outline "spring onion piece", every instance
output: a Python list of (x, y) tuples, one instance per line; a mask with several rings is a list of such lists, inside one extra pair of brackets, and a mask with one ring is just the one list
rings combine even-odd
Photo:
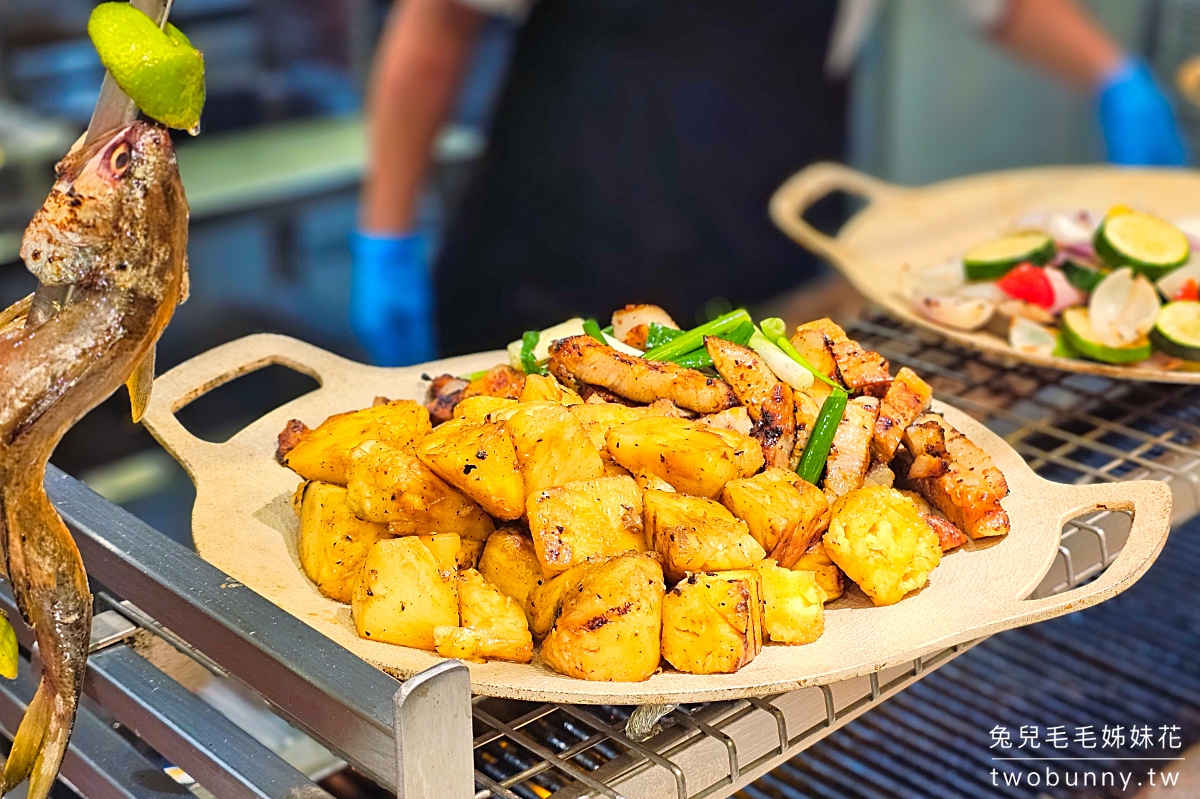
[(646, 350), (649, 351), (675, 339), (684, 334), (686, 331), (681, 330), (664, 326), (657, 323), (649, 323), (646, 341)]
[(460, 379), (472, 382), (486, 376), (490, 369), (485, 369), (460, 376)]
[(786, 336), (786, 323), (780, 318), (774, 317), (762, 320), (760, 326), (762, 333), (768, 340), (773, 341), (780, 337)]
[(738, 309), (707, 323), (687, 331), (667, 343), (647, 351), (643, 356), (649, 360), (672, 360), (703, 347), (705, 336), (717, 336), (724, 337), (738, 328), (744, 323), (753, 322), (745, 309)]
[[(705, 343), (700, 347), (682, 355), (665, 360), (687, 368), (693, 368), (697, 369), (712, 367), (713, 361)], [(713, 337), (719, 338), (745, 347), (757, 330), (751, 322), (744, 322), (731, 332)]]
[(825, 400), (818, 415), (812, 432), (802, 454), (796, 473), (809, 483), (816, 484), (824, 471), (835, 433), (844, 413), (848, 400), (848, 393), (843, 389), (837, 386)]
[(748, 346), (757, 353), (775, 376), (794, 390), (803, 391), (811, 387), (814, 381), (813, 374), (785, 353), (762, 332), (755, 330), (747, 342)]
[(611, 324), (604, 328), (600, 331), (607, 336), (614, 336), (614, 329)]
[(590, 318), (583, 321), (583, 329), (584, 333), (604, 344), (608, 345), (609, 343), (599, 326), (596, 320)]
[(540, 373), (537, 360), (534, 351), (540, 340), (541, 332), (534, 330), (524, 332), (522, 339), (522, 343), (520, 355), (520, 359), (523, 371), (527, 374)]
[(698, 349), (684, 355), (672, 361), (672, 363), (685, 368), (698, 369), (711, 368), (714, 363), (710, 354), (706, 349)]
[(780, 336), (775, 342), (778, 347), (792, 359), (808, 370), (815, 378), (820, 380), (835, 389), (842, 389), (839, 385), (827, 376), (814, 367), (800, 354), (786, 337)]

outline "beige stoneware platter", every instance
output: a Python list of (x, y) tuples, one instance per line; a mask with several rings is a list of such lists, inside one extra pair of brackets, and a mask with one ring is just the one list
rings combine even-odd
[[(473, 690), (479, 694), (539, 701), (628, 704), (708, 701), (769, 694), (869, 673), (957, 643), (1091, 606), (1126, 589), (1148, 569), (1168, 535), (1171, 497), (1166, 484), (1148, 481), (1082, 486), (1055, 485), (1035, 475), (1012, 448), (972, 418), (940, 402), (934, 407), (994, 458), (1013, 490), (1003, 504), (1012, 518), (1012, 533), (1004, 539), (947, 555), (926, 588), (891, 607), (874, 608), (854, 586), (826, 611), (826, 633), (815, 643), (797, 647), (768, 645), (756, 659), (735, 674), (703, 676), (664, 671), (641, 683), (588, 682), (562, 676), (539, 664), (469, 663)], [(289, 501), (300, 478), (274, 461), (277, 434), (292, 417), (314, 426), (333, 413), (369, 406), (375, 397), (423, 399), (427, 385), (421, 374), (468, 373), (503, 362), (503, 352), (482, 353), (409, 368), (386, 369), (355, 363), (288, 337), (264, 334), (245, 337), (202, 354), (157, 378), (144, 422), (162, 444), (186, 469), (198, 487), (192, 523), (196, 548), (206, 560), (336, 642), (392, 675), (405, 678), (442, 660), (436, 654), (358, 638), (347, 607), (322, 597), (300, 570), (296, 543), (298, 523)], [(226, 382), (273, 363), (315, 377), (321, 387), (266, 414), (223, 443), (209, 443), (191, 435), (174, 415), (189, 402)], [(1100, 508), (1133, 511), (1133, 525), (1127, 543), (1111, 567), (1093, 582), (1052, 598), (1026, 600), (1055, 560), (1064, 521)]]
[[(1032, 168), (981, 174), (913, 188), (894, 185), (836, 163), (817, 163), (792, 176), (774, 195), (769, 206), (773, 220), (785, 233), (841, 271), (862, 295), (898, 319), (936, 332), (958, 343), (985, 352), (1056, 369), (1140, 381), (1200, 384), (1200, 371), (1169, 370), (1142, 365), (1118, 366), (1083, 360), (1017, 352), (1002, 338), (983, 332), (966, 332), (938, 325), (916, 312), (902, 290), (902, 270), (927, 268), (959, 257), (966, 249), (1011, 229), (1018, 221), (1044, 213), (1074, 212), (1083, 209), (1104, 210), (1119, 203), (1172, 220), (1195, 218), (1200, 211), (1200, 170), (1135, 169), (1100, 166)], [(861, 197), (869, 204), (853, 216), (834, 238), (819, 232), (803, 219), (804, 212), (822, 198), (838, 190)]]

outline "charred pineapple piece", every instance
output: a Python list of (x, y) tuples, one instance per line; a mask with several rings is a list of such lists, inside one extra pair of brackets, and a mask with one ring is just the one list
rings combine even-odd
[(747, 525), (750, 533), (763, 548), (785, 568), (789, 567), (828, 526), (830, 515), (828, 500), (819, 489), (788, 470), (772, 468), (752, 477), (734, 480), (726, 485), (721, 496), (721, 503)]
[(461, 626), (437, 626), (433, 633), (437, 652), (444, 657), (476, 661), (495, 659), (527, 664), (532, 658), (532, 638), (524, 612), (518, 602), (490, 583), (476, 569), (467, 569), (458, 575), (458, 591)]
[(897, 490), (883, 487), (859, 488), (839, 499), (833, 506), (833, 518), (823, 540), (828, 555), (872, 600), (876, 606), (895, 604), (907, 594), (924, 586), (930, 574), (940, 561), (942, 552), (936, 535), (926, 522), (913, 502)]
[(410, 453), (431, 429), (428, 411), (416, 402), (401, 400), (329, 417), (316, 428), (297, 433), (291, 422), (282, 435), (292, 447), (286, 451), (281, 448), (277, 455), (279, 462), (306, 479), (342, 485), (346, 485), (351, 451), (360, 444), (369, 440), (380, 441)]
[(603, 477), (554, 487), (529, 495), (527, 515), (536, 550), (544, 572), (548, 575), (555, 575), (592, 558), (646, 550), (646, 540), (642, 527), (642, 493), (631, 477)]
[(747, 435), (719, 427), (705, 426), (707, 430), (722, 439), (732, 448), (738, 477), (747, 477), (753, 475), (763, 468), (765, 461), (764, 451), (758, 440)]
[(453, 418), (466, 420), (472, 422), (483, 422), (490, 421), (489, 416), (494, 412), (513, 407), (517, 405), (517, 400), (506, 398), (483, 395), (476, 395), (460, 401), (453, 409)]
[(656, 560), (646, 555), (627, 555), (584, 565), (557, 578), (570, 580), (558, 600), (553, 628), (542, 642), (541, 660), (553, 670), (571, 677), (594, 680), (634, 682), (647, 679), (659, 668), (664, 586), (661, 568)]
[(323, 595), (338, 602), (349, 604), (363, 563), (370, 549), (376, 542), (392, 537), (385, 525), (361, 520), (354, 513), (347, 500), (347, 490), (343, 487), (325, 483), (310, 481), (302, 484), (297, 494), (300, 522), (298, 549), (302, 569)]
[(367, 441), (352, 451), (347, 487), (349, 504), (358, 517), (371, 521), (388, 523), (390, 532), (395, 535), (416, 535), (449, 532), (457, 533), (463, 539), (484, 540), (494, 531), (494, 523), (478, 504), (444, 481), (413, 455), (378, 441)]
[(351, 602), (352, 616), (359, 636), (371, 640), (430, 650), (435, 649), (434, 628), (441, 626), (457, 627), (459, 623), (459, 603), (457, 589), (457, 572), (451, 563), (449, 570), (440, 564), (434, 554), (414, 535), (377, 542), (368, 553)]
[(646, 538), (662, 560), (665, 576), (672, 582), (682, 579), (689, 573), (746, 568), (765, 557), (764, 549), (749, 533), (746, 525), (720, 504), (712, 500), (659, 491), (647, 491), (644, 496)]
[(737, 452), (716, 432), (687, 420), (670, 418), (649, 418), (626, 423), (609, 430), (606, 438), (608, 451), (615, 462), (632, 472), (644, 472), (656, 475), (683, 493), (704, 497), (715, 497), (728, 481), (740, 476)]
[(825, 593), (827, 602), (833, 601), (842, 595), (844, 588), (844, 575), (828, 555), (822, 540), (818, 539), (810, 547), (796, 562), (791, 568), (796, 571), (811, 571), (814, 575), (817, 583)]
[(532, 538), (513, 529), (504, 529), (496, 532), (488, 539), (478, 562), (478, 570), (485, 578), (507, 595), (515, 599), (529, 616), (529, 594), (547, 579), (543, 571)]
[(514, 445), (526, 495), (530, 496), (544, 489), (580, 480), (586, 480), (602, 476), (604, 472), (604, 465), (599, 453), (588, 437), (581, 424), (565, 407), (554, 402), (542, 401), (521, 404), (505, 423)]
[(565, 406), (581, 404), (583, 400), (577, 393), (559, 383), (553, 376), (532, 374), (527, 376), (519, 398), (520, 402), (525, 403), (540, 401), (549, 401)]
[(875, 460), (886, 464), (893, 458), (906, 428), (928, 409), (932, 396), (932, 388), (908, 367), (901, 367), (881, 401), (871, 450)]
[(473, 423), (456, 420), (439, 427), (418, 445), (418, 457), (440, 477), (478, 503), (487, 513), (500, 519), (515, 520), (524, 514), (525, 491), (513, 443), (503, 423)]
[(824, 490), (831, 502), (837, 498), (863, 485), (870, 462), (871, 443), (879, 410), (879, 399), (863, 395), (848, 402), (843, 417), (835, 432), (833, 442), (828, 456), (824, 480)]
[(798, 330), (817, 330), (827, 338), (843, 384), (856, 392), (880, 398), (886, 394), (891, 381), (888, 361), (879, 353), (863, 349), (856, 341), (849, 338), (841, 327), (827, 317), (800, 326)]
[(938, 477), (914, 478), (910, 469), (908, 483), (939, 512), (973, 539), (1008, 534), (1011, 522), (1000, 501), (1008, 494), (1007, 482), (989, 455), (937, 414), (927, 414), (917, 421), (923, 425), (932, 421), (942, 428), (949, 463), (945, 473)]
[(761, 650), (764, 611), (761, 577), (755, 569), (740, 570), (693, 575), (678, 584), (662, 599), (662, 657), (679, 671), (698, 674), (733, 673), (753, 660)]
[(789, 644), (804, 644), (817, 640), (824, 632), (824, 605), (827, 595), (820, 587), (815, 572), (794, 570), (779, 567), (773, 560), (764, 560), (754, 566), (762, 578), (764, 606), (764, 631), (770, 641)]

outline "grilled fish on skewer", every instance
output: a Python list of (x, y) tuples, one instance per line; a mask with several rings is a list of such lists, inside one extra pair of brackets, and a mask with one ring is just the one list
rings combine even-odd
[(167, 130), (139, 121), (70, 153), (57, 167), (57, 183), (25, 233), (21, 257), (44, 285), (73, 284), (72, 301), (50, 318), (18, 329), (13, 323), (0, 336), (0, 530), (8, 576), (22, 616), (36, 634), (42, 661), (42, 682), (18, 730), (4, 773), (5, 791), (30, 778), (29, 796), (40, 799), (50, 792), (69, 739), (84, 674), (91, 619), (91, 598), (83, 565), (72, 538), (46, 496), (43, 486), (45, 465), (62, 436), (81, 417), (121, 386), (147, 357), (183, 295), (186, 269), (187, 207)]

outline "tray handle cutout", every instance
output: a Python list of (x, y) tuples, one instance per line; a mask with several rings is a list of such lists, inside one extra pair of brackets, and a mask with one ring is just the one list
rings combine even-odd
[(281, 365), (314, 378), (321, 387), (314, 391), (320, 391), (351, 363), (317, 347), (289, 337), (275, 334), (256, 334), (223, 344), (181, 364), (155, 379), (150, 401), (143, 420), (146, 427), (167, 451), (194, 477), (193, 467), (198, 456), (215, 451), (225, 445), (205, 441), (193, 435), (181, 424), (175, 414), (197, 398), (239, 377), (270, 365)]
[(1103, 483), (1075, 486), (1054, 484), (1058, 489), (1056, 507), (1047, 509), (1047, 516), (1057, 519), (1060, 528), (1071, 520), (1098, 510), (1126, 511), (1132, 514), (1132, 524), (1125, 544), (1113, 562), (1096, 578), (1082, 585), (1039, 599), (1014, 598), (1011, 615), (1004, 627), (1014, 627), (1047, 619), (1096, 604), (1121, 592), (1130, 586), (1148, 570), (1164, 546), (1169, 533), (1172, 498), (1170, 487), (1161, 481), (1141, 480), (1129, 482)]
[(810, 166), (792, 176), (775, 192), (770, 201), (769, 208), (772, 219), (779, 228), (804, 247), (835, 264), (844, 264), (848, 259), (844, 249), (835, 238), (820, 232), (804, 219), (804, 214), (818, 201), (833, 192), (840, 191), (864, 198), (870, 203), (905, 192), (904, 188), (889, 183), (841, 164), (832, 162), (820, 162)]

